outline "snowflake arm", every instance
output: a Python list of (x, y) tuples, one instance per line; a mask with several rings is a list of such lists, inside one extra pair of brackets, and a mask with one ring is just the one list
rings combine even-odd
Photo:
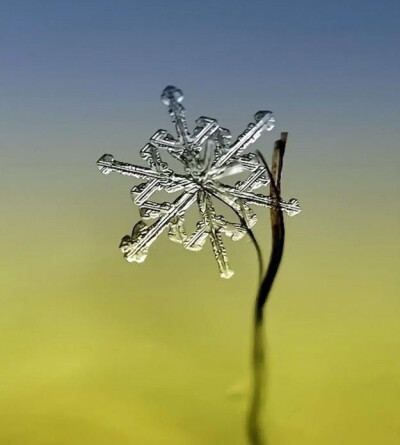
[(222, 240), (221, 234), (221, 230), (224, 226), (224, 221), (216, 216), (216, 213), (211, 200), (210, 195), (203, 191), (198, 192), (198, 206), (204, 223), (204, 227), (210, 239), (214, 255), (218, 265), (221, 277), (225, 278), (229, 278), (233, 275), (233, 271), (229, 267), (228, 259), (225, 247)]
[[(175, 200), (168, 210), (153, 224), (151, 226), (147, 226), (142, 222), (140, 222), (135, 225), (131, 236), (127, 235), (122, 239), (120, 246), (126, 260), (130, 262), (143, 262), (146, 257), (150, 246), (171, 223), (171, 222), (179, 213), (183, 212), (195, 202), (196, 198), (197, 190), (194, 189), (189, 192), (183, 194)], [(134, 229), (138, 227), (138, 231)]]

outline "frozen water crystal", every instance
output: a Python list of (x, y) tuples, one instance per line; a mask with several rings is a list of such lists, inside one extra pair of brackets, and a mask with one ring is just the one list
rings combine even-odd
[[(172, 86), (167, 86), (161, 96), (162, 102), (167, 106), (178, 136), (174, 137), (165, 130), (158, 130), (141, 150), (140, 155), (149, 167), (138, 166), (118, 161), (110, 154), (103, 155), (96, 163), (103, 174), (114, 172), (140, 179), (145, 181), (131, 188), (132, 201), (140, 208), (141, 220), (134, 226), (131, 234), (123, 237), (120, 246), (126, 260), (130, 262), (143, 262), (152, 243), (167, 229), (170, 240), (182, 244), (186, 249), (195, 251), (200, 250), (209, 238), (221, 277), (229, 278), (234, 274), (230, 268), (222, 234), (234, 240), (240, 240), (257, 221), (256, 216), (249, 206), (279, 207), (291, 216), (301, 212), (297, 199), (277, 202), (276, 198), (253, 192), (260, 187), (268, 185), (270, 181), (265, 166), (259, 162), (258, 157), (253, 153), (243, 154), (246, 148), (258, 139), (263, 131), (270, 131), (274, 126), (275, 119), (270, 111), (259, 111), (254, 116), (254, 122), (249, 123), (243, 133), (232, 143), (229, 130), (221, 127), (215, 119), (204, 117), (197, 118), (194, 132), (189, 134), (182, 102), (184, 97), (181, 90)], [(199, 211), (200, 219), (193, 233), (187, 234), (184, 225), (185, 211), (196, 203)], [(217, 215), (213, 202), (216, 200), (221, 201), (241, 216), (239, 222), (229, 222), (221, 215)], [(161, 189), (169, 193), (179, 192), (179, 196), (171, 202), (158, 202), (149, 200), (153, 194)], [(182, 163), (184, 174), (175, 173), (161, 157), (164, 151)], [(246, 179), (238, 182), (233, 186), (223, 183), (225, 178), (240, 173), (247, 173)], [(143, 220), (156, 219), (148, 226)]]

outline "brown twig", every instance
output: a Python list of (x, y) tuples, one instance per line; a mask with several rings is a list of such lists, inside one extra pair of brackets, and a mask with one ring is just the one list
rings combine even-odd
[[(259, 288), (255, 304), (254, 315), (253, 348), (252, 353), (253, 375), (253, 391), (249, 411), (247, 428), (250, 444), (255, 445), (262, 445), (266, 444), (266, 438), (262, 435), (261, 420), (261, 411), (265, 396), (265, 381), (264, 383), (266, 369), (265, 350), (265, 342), (263, 330), (263, 321), (264, 309), (269, 296), (281, 262), (284, 246), (285, 234), (284, 221), (282, 211), (279, 207), (272, 207), (270, 210), (270, 215), (272, 238), (272, 244), (271, 253), (267, 270)], [(272, 169), (270, 170), (267, 163), (261, 153), (257, 152), (260, 159), (264, 164), (270, 178), (270, 194), (280, 203), (281, 181), (281, 176), (283, 161), (287, 138), (287, 133), (281, 133), (281, 138), (275, 142), (272, 160)]]

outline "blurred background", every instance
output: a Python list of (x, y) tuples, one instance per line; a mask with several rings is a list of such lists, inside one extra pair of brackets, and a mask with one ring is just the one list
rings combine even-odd
[[(249, 240), (226, 244), (235, 275), (229, 280), (220, 279), (210, 246), (192, 254), (163, 236), (152, 247), (144, 264), (128, 264), (117, 247), (139, 217), (130, 197), (131, 177), (100, 175), (95, 162), (105, 152), (122, 161), (140, 163), (139, 150), (158, 127), (173, 131), (166, 108), (158, 98), (165, 85), (176, 85), (184, 91), (189, 127), (199, 115), (214, 117), (237, 136), (260, 108), (274, 110), (277, 126), (256, 143), (268, 160), (281, 131), (289, 131), (283, 178), (283, 197), (298, 197), (304, 211), (298, 216), (286, 219), (287, 243), (283, 263), (267, 309), (268, 395), (264, 419), (271, 445), (399, 444), (398, 400), (400, 396), (399, 257), (399, 88), (400, 62), (398, 56), (400, 6), (397, 1), (339, 0), (334, 2), (249, 0), (193, 1), (0, 1), (1, 264), (0, 269), (0, 443), (7, 445), (246, 444), (244, 424), (248, 401), (252, 310), (257, 286), (256, 254)], [(260, 219), (254, 231), (267, 256), (270, 248), (269, 214), (265, 209), (256, 209)]]

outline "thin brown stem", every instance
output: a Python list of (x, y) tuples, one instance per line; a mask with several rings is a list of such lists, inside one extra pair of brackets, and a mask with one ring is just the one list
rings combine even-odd
[[(264, 310), (280, 265), (283, 253), (285, 236), (284, 220), (282, 210), (278, 207), (272, 207), (270, 210), (270, 215), (272, 238), (272, 245), (268, 268), (259, 288), (255, 304), (254, 313), (253, 340), (252, 359), (253, 385), (253, 389), (248, 418), (247, 429), (249, 441), (251, 445), (265, 445), (268, 439), (262, 434), (261, 419), (261, 415), (265, 394), (266, 361), (265, 348), (265, 341), (263, 329)], [(281, 184), (281, 176), (283, 161), (287, 138), (287, 133), (281, 133), (281, 139), (275, 142), (272, 160), (272, 169), (270, 170), (268, 165), (261, 153), (258, 151), (258, 156), (265, 166), (270, 178), (270, 195), (276, 199), (279, 204), (280, 200)]]

